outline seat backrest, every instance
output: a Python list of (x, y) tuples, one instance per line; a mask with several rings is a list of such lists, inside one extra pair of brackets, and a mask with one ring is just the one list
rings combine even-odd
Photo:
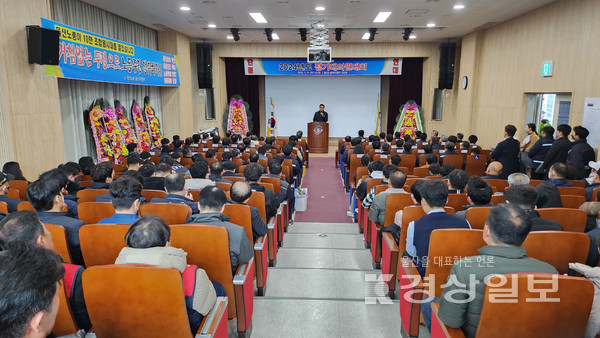
[(232, 182), (233, 183), (239, 181), (245, 181), (245, 178), (241, 176), (223, 176), (223, 178)]
[(568, 208), (543, 208), (538, 210), (542, 218), (555, 220), (562, 226), (564, 231), (580, 232), (584, 232), (587, 218), (587, 214), (584, 210)]
[(357, 168), (361, 166), (361, 158), (362, 154), (353, 154), (350, 158), (349, 175), (349, 179), (350, 183), (354, 183), (354, 173), (356, 172)]
[(373, 161), (378, 161), (378, 160), (383, 162), (386, 164), (390, 164), (391, 155), (387, 154), (375, 154), (373, 158)]
[(382, 185), (384, 184), (375, 186), (375, 195), (376, 195), (386, 190), (391, 186), (387, 185)]
[(228, 222), (244, 227), (245, 231), (250, 243), (253, 243), (253, 237), (251, 215), (251, 210), (248, 205), (236, 204), (229, 204), (229, 203), (224, 206), (223, 214), (231, 218), (232, 219)]
[(252, 206), (258, 209), (260, 215), (262, 220), (266, 222), (267, 221), (266, 216), (266, 211), (265, 196), (263, 192), (255, 191), (253, 191), (251, 196), (247, 203), (250, 206)]
[(158, 216), (164, 219), (169, 225), (176, 224), (184, 224), (187, 219), (191, 216), (192, 212), (191, 208), (187, 205), (182, 203), (147, 203), (141, 205), (139, 212), (141, 217), (151, 215)]
[(293, 172), (288, 166), (282, 166), (282, 174), (287, 178), (287, 182), (290, 183), (292, 181), (292, 177), (290, 176), (294, 173)]
[(534, 179), (530, 179), (529, 184), (530, 186), (535, 187), (540, 184), (545, 182), (544, 180)]
[(463, 161), (463, 156), (459, 154), (451, 154), (449, 155), (445, 155), (443, 158), (443, 165), (450, 164), (455, 168), (453, 169), (462, 169)]
[(167, 193), (163, 190), (157, 190), (147, 189), (143, 189), (142, 191), (142, 195), (143, 195), (147, 202), (149, 202), (154, 198), (165, 198), (165, 197)]
[(556, 268), (560, 274), (568, 273), (568, 264), (571, 262), (585, 263), (587, 258), (590, 244), (590, 239), (586, 234), (573, 232), (559, 231), (531, 231), (522, 245), (527, 249), (527, 256), (538, 259), (550, 264)]
[(243, 165), (243, 160), (240, 158), (233, 158), (231, 161), (237, 166), (235, 167), (239, 167)]
[(448, 197), (446, 205), (451, 207), (455, 209), (456, 211), (460, 211), (464, 210), (464, 205), (469, 205), (466, 194), (449, 194)]
[[(225, 288), (227, 297), (232, 300), (235, 300), (233, 285), (233, 277), (231, 271), (231, 266), (229, 250), (228, 234), (226, 228), (220, 226), (192, 224), (178, 225), (171, 226), (171, 246), (183, 249), (187, 254), (187, 260), (188, 264), (194, 264), (205, 270), (211, 281), (217, 281)], [(229, 318), (235, 317), (236, 307), (232, 305), (228, 307), (229, 313)]]
[(378, 179), (370, 178), (367, 182), (367, 193), (375, 186), (379, 185), (382, 183), (382, 179)]
[(401, 163), (400, 161), (401, 166), (409, 168), (407, 174), (412, 175), (416, 164), (416, 155), (402, 154), (400, 155), (401, 159)]
[(368, 167), (366, 166), (361, 166), (357, 168), (356, 173), (357, 182), (355, 183), (359, 183), (358, 182), (363, 176), (368, 175)]
[(466, 215), (466, 219), (469, 223), (472, 229), (483, 229), (485, 222), (490, 211), (492, 207), (472, 207), (467, 210)]
[(19, 191), (19, 199), (26, 200), (24, 201), (28, 200), (26, 192), (29, 183), (27, 181), (23, 180), (10, 180), (8, 181), (10, 189), (14, 189)]
[[(425, 215), (425, 213), (422, 206), (416, 206), (408, 206), (403, 209), (402, 218), (401, 233), (399, 242), (398, 247), (398, 251), (401, 255), (406, 249), (407, 230), (409, 223), (418, 219)], [(444, 209), (447, 213), (455, 214), (454, 209), (446, 206)]]
[(562, 204), (564, 208), (571, 208), (578, 209), (582, 204), (586, 202), (586, 198), (584, 196), (578, 195), (566, 195), (560, 194)]
[(598, 195), (599, 187), (595, 187), (597, 188), (594, 188), (592, 192), (592, 196), (591, 201), (598, 201)]
[(8, 208), (8, 206), (6, 202), (0, 202), (0, 213), (8, 214), (9, 213)]
[(429, 172), (429, 168), (417, 167), (413, 169), (413, 175), (417, 176), (420, 178), (426, 177), (427, 176)]
[(260, 179), (260, 182), (264, 183), (268, 183), (272, 185), (273, 187), (273, 191), (276, 193), (280, 193), (281, 191), (281, 179), (277, 177), (262, 176)]
[[(405, 182), (405, 186), (411, 187), (414, 183), (421, 179), (420, 177), (416, 178), (407, 178)], [(415, 170), (417, 169), (416, 167)]]
[(440, 229), (432, 231), (430, 236), (429, 249), (427, 260), (427, 266), (425, 275), (435, 279), (430, 285), (435, 287), (435, 297), (441, 297), (444, 285), (455, 261), (463, 257), (474, 256), (478, 255), (477, 250), (486, 245), (483, 239), (483, 231), (475, 229)]
[(78, 191), (77, 194), (78, 199), (78, 203), (89, 202), (94, 202), (97, 197), (101, 195), (103, 195), (109, 193), (109, 189), (84, 189)]
[[(231, 190), (231, 183), (219, 182), (215, 182), (215, 185), (219, 187), (225, 191), (226, 192), (227, 192)], [(199, 194), (200, 190), (197, 190), (198, 194), (195, 196), (194, 200), (197, 201), (198, 199)]]
[(87, 268), (83, 274), (82, 281), (86, 306), (97, 337), (191, 337), (191, 333), (185, 304), (183, 286), (181, 274), (176, 269), (156, 266), (122, 264)]
[(505, 190), (509, 185), (507, 180), (499, 179), (486, 179), (485, 181), (491, 186), (496, 188), (497, 190), (497, 192), (504, 192)]
[(52, 332), (59, 336), (64, 336), (76, 333), (79, 329), (75, 321), (66, 292), (64, 279), (61, 279), (59, 288), (58, 293), (59, 303), (59, 307), (58, 311)]
[(586, 197), (585, 196), (585, 188), (581, 187), (569, 186), (559, 186), (558, 188), (561, 195), (577, 195)]
[(268, 159), (261, 158), (258, 160), (258, 164), (259, 164), (265, 168), (269, 169), (268, 168)]
[(45, 223), (48, 230), (51, 234), (54, 245), (54, 252), (61, 256), (61, 257), (65, 263), (72, 264), (72, 258), (69, 251), (65, 228), (61, 225)]
[(571, 183), (576, 187), (580, 187), (585, 188), (586, 184), (586, 182), (582, 180), (567, 180)]
[(274, 188), (273, 184), (265, 182), (258, 182), (258, 184), (266, 189), (270, 190), (270, 191), (274, 192)]
[(116, 224), (89, 224), (81, 227), (79, 231), (80, 243), (82, 254), (87, 267), (99, 265), (103, 265), (114, 264), (115, 261), (122, 248), (126, 247), (125, 237), (130, 225)]
[(84, 221), (85, 224), (93, 224), (97, 223), (101, 220), (113, 216), (115, 212), (114, 206), (109, 202), (86, 202), (78, 204), (78, 216), (80, 220)]
[(504, 203), (504, 199), (503, 195), (492, 195), (490, 202), (491, 203), (494, 205), (495, 205), (499, 204)]
[[(490, 338), (513, 337), (583, 337), (586, 330), (587, 321), (591, 310), (594, 296), (594, 287), (590, 281), (584, 278), (547, 274), (512, 274), (491, 277), (487, 284), (484, 299), (483, 306), (476, 336)], [(510, 313), (510, 325), (500, 318), (505, 318)]]
[(21, 199), (20, 191), (21, 190), (17, 189), (10, 188), (6, 195), (6, 197), (12, 198), (15, 199)]
[(414, 201), (412, 199), (411, 194), (405, 193), (395, 193), (386, 195), (385, 211), (385, 215), (384, 222), (383, 226), (388, 226), (394, 223), (394, 218), (397, 211), (402, 210), (406, 207), (414, 204)]
[(29, 210), (35, 212), (35, 208), (33, 206), (29, 201), (25, 200), (26, 201), (20, 202), (17, 206), (17, 211)]
[(484, 176), (485, 172), (485, 168), (487, 160), (487, 156), (481, 155), (475, 156), (477, 155), (467, 155), (466, 160), (465, 171), (469, 177), (477, 175), (478, 176)]

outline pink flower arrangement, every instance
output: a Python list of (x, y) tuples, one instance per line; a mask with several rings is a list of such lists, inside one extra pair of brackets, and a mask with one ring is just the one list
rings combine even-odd
[(234, 98), (232, 98), (229, 105), (228, 127), (227, 129), (233, 133), (245, 135), (248, 131), (248, 125), (247, 116), (244, 104), (242, 100), (237, 100)]
[(125, 146), (122, 132), (118, 123), (116, 114), (113, 108), (109, 106), (109, 107), (103, 109), (103, 119), (107, 136), (111, 144), (113, 152), (114, 159), (114, 163), (120, 163), (124, 156), (128, 155), (128, 152)]
[(162, 137), (160, 129), (160, 121), (156, 118), (154, 109), (150, 105), (148, 96), (146, 96), (144, 100), (144, 110), (146, 119), (148, 122), (148, 130), (151, 137), (152, 145), (157, 148), (161, 147), (161, 142)]
[(99, 162), (106, 161), (110, 161), (114, 156), (110, 141), (105, 129), (103, 121), (103, 112), (100, 105), (98, 104), (93, 107), (89, 113), (89, 120), (93, 136), (96, 146), (97, 158)]

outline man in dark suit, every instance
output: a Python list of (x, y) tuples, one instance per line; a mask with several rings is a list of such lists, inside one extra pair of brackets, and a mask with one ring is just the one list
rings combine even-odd
[(328, 113), (324, 111), (324, 104), (320, 104), (319, 107), (319, 111), (315, 112), (313, 119), (313, 122), (328, 122)]
[(520, 142), (514, 138), (517, 128), (513, 125), (505, 125), (504, 135), (505, 139), (499, 143), (491, 154), (490, 157), (500, 162), (503, 169), (500, 178), (505, 180), (511, 174), (519, 171), (519, 162)]

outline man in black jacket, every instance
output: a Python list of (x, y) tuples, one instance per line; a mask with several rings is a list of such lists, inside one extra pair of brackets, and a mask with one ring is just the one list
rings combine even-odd
[(537, 141), (532, 148), (528, 151), (528, 156), (532, 161), (531, 170), (531, 178), (543, 180), (545, 178), (543, 174), (534, 173), (535, 171), (544, 161), (545, 157), (548, 152), (554, 141), (553, 135), (554, 133), (554, 128), (550, 126), (545, 126), (541, 132), (542, 138)]
[(313, 119), (313, 122), (328, 122), (328, 113), (324, 111), (325, 106), (323, 105), (325, 104), (320, 104), (319, 107), (319, 111), (315, 112)]
[(535, 204), (538, 198), (538, 194), (536, 189), (528, 185), (517, 185), (506, 188), (503, 196), (506, 203), (513, 204), (523, 209), (530, 218), (532, 222), (531, 231), (562, 231), (563, 229), (561, 225), (556, 221), (542, 218), (537, 210), (535, 210)]
[(572, 147), (572, 143), (568, 140), (568, 136), (571, 131), (571, 127), (566, 124), (560, 124), (557, 128), (556, 132), (557, 138), (553, 143), (546, 155), (543, 163), (537, 168), (536, 173), (540, 174), (546, 171), (555, 163), (559, 162), (566, 163), (568, 154)]
[(265, 202), (266, 212), (267, 218), (273, 217), (277, 215), (277, 211), (280, 204), (275, 193), (270, 190), (265, 188), (258, 183), (263, 173), (263, 167), (256, 163), (251, 163), (245, 167), (244, 176), (253, 191), (263, 192), (265, 196)]
[(585, 128), (581, 126), (577, 126), (573, 128), (572, 137), (574, 141), (571, 149), (568, 154), (567, 163), (575, 168), (577, 173), (576, 179), (580, 180), (589, 176), (591, 170), (587, 163), (595, 160), (595, 154), (593, 148), (588, 144), (586, 139), (590, 132)]
[[(246, 205), (252, 194), (252, 190), (250, 186), (247, 182), (238, 181), (232, 184), (230, 193), (231, 197), (231, 202), (234, 204), (241, 204)], [(252, 243), (254, 243), (258, 237), (262, 236), (266, 234), (268, 230), (266, 222), (263, 221), (257, 208), (250, 206), (251, 214), (251, 222), (253, 235), (253, 239)]]
[(495, 159), (501, 163), (503, 169), (500, 178), (505, 180), (511, 174), (519, 171), (519, 162), (520, 142), (514, 138), (517, 128), (513, 125), (510, 124), (505, 126), (504, 133), (505, 139), (499, 143), (490, 155), (491, 158)]

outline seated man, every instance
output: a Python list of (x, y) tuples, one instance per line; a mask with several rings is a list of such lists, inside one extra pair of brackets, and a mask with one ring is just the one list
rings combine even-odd
[(509, 184), (509, 186), (524, 185), (529, 185), (530, 181), (529, 177), (523, 173), (517, 172), (518, 173), (513, 173), (508, 176), (507, 180)]
[(40, 179), (29, 184), (27, 190), (27, 195), (28, 199), (35, 209), (40, 220), (45, 223), (61, 225), (65, 228), (66, 232), (68, 246), (74, 263), (80, 265), (84, 265), (83, 258), (81, 252), (78, 232), (80, 227), (84, 225), (83, 221), (69, 217), (66, 212), (61, 212), (66, 205), (61, 190), (63, 188), (57, 180), (52, 178)]
[(345, 149), (342, 154), (341, 157), (341, 161), (348, 166), (349, 166), (348, 150), (350, 149), (354, 149), (355, 147), (361, 143), (361, 139), (357, 137), (358, 138), (355, 138), (351, 139), (351, 146), (349, 149)]
[(260, 146), (259, 148), (258, 146), (257, 152), (260, 160), (261, 159), (267, 159), (268, 161), (268, 157), (266, 155), (266, 147), (262, 146)]
[(567, 180), (568, 171), (570, 166), (564, 163), (558, 162), (552, 165), (549, 170), (548, 175), (549, 179), (546, 181), (553, 184), (558, 187), (561, 186), (573, 186), (573, 184)]
[(272, 177), (279, 178), (281, 183), (281, 190), (277, 197), (280, 202), (283, 202), (284, 200), (288, 200), (289, 208), (289, 223), (292, 224), (293, 222), (292, 218), (295, 205), (295, 201), (294, 186), (289, 184), (282, 175), (282, 170), (281, 163), (275, 160), (269, 160), (268, 163), (269, 170), (268, 171), (267, 177)]
[[(406, 181), (407, 176), (405, 172), (401, 170), (395, 169), (397, 170), (391, 170), (389, 174), (389, 183), (391, 187), (375, 196), (371, 205), (368, 217), (372, 221), (384, 226), (387, 226), (391, 224), (384, 224), (385, 220), (385, 216), (386, 202), (387, 196), (391, 194), (408, 194), (403, 188)], [(386, 168), (384, 166), (384, 174)]]
[[(421, 164), (420, 162), (420, 167), (428, 168), (433, 164), (437, 164), (438, 162), (438, 158), (436, 155), (432, 154), (426, 154), (425, 159), (425, 163)], [(417, 160), (419, 161), (419, 157)]]
[(266, 214), (267, 218), (273, 217), (277, 215), (277, 211), (279, 207), (280, 203), (275, 193), (269, 189), (265, 188), (258, 183), (262, 175), (262, 171), (263, 167), (255, 163), (247, 165), (244, 171), (244, 176), (253, 191), (263, 192), (265, 196), (265, 200)]
[(58, 292), (63, 292), (60, 283), (65, 273), (59, 257), (52, 251), (21, 242), (5, 243), (0, 240), (0, 265), (2, 269), (0, 276), (0, 304), (2, 304), (2, 311), (0, 317), (0, 337), (46, 337), (53, 329), (59, 306), (59, 299)]
[(137, 152), (137, 150), (138, 144), (134, 142), (126, 144), (126, 147), (128, 151), (129, 156), (141, 157), (140, 153)]
[[(399, 243), (401, 226), (402, 226), (402, 221), (403, 209), (396, 212), (394, 219), (394, 224), (387, 227), (388, 231), (392, 233), (397, 243)], [(421, 196), (419, 190), (422, 184), (426, 182), (425, 180), (418, 180), (412, 184), (410, 188), (411, 192), (411, 197), (414, 203), (413, 206), (421, 206)]]
[(165, 190), (168, 194), (163, 198), (153, 198), (149, 203), (182, 203), (188, 205), (192, 209), (192, 213), (195, 214), (199, 213), (198, 207), (191, 194), (187, 193), (187, 189), (183, 189), (187, 180), (183, 176), (179, 174), (169, 174), (165, 179)]
[(139, 169), (143, 163), (143, 161), (140, 156), (137, 156), (131, 155), (127, 157), (127, 170), (130, 171), (135, 171), (139, 170)]
[[(197, 332), (204, 318), (216, 302), (216, 298), (226, 296), (224, 287), (217, 282), (211, 282), (204, 270), (195, 265), (187, 265), (187, 254), (183, 249), (170, 247), (170, 228), (162, 218), (154, 216), (146, 216), (135, 222), (129, 229), (125, 237), (127, 246), (121, 250), (114, 264), (141, 264), (158, 265), (177, 269), (181, 273), (184, 280), (190, 278), (195, 282), (191, 284), (184, 283), (184, 292), (193, 296), (190, 302), (186, 301), (186, 305), (190, 327), (193, 333)], [(193, 286), (193, 290), (185, 289), (189, 286)]]
[(129, 176), (124, 176), (111, 183), (109, 190), (110, 199), (115, 209), (115, 213), (112, 217), (106, 218), (98, 222), (99, 224), (106, 223), (128, 224), (132, 224), (139, 219), (138, 212), (141, 201), (142, 184), (134, 178)]
[(292, 161), (293, 173), (291, 174), (295, 177), (301, 176), (302, 172), (302, 166), (292, 153), (292, 146), (288, 144), (282, 147), (283, 157), (285, 159), (291, 159)]
[[(28, 210), (12, 213), (5, 218), (0, 223), (0, 237), (7, 242), (13, 242), (15, 241), (24, 242), (51, 250), (55, 250), (52, 236), (45, 224), (41, 223), (36, 214), (32, 211)], [(62, 262), (65, 272), (65, 279), (71, 287), (67, 294), (72, 311), (79, 328), (83, 329), (87, 331), (91, 328), (91, 324), (85, 304), (83, 293), (81, 278), (84, 268), (79, 265), (69, 264)]]
[(405, 255), (415, 260), (415, 264), (421, 276), (424, 276), (426, 268), (426, 256), (428, 256), (429, 243), (430, 235), (433, 230), (439, 229), (460, 228), (469, 229), (470, 225), (466, 220), (460, 217), (446, 213), (444, 207), (447, 201), (448, 193), (447, 186), (441, 181), (436, 180), (423, 183), (419, 191), (421, 195), (421, 203), (426, 215), (415, 221), (409, 223), (407, 230), (406, 247)]
[(536, 210), (535, 205), (538, 198), (537, 190), (533, 187), (526, 185), (518, 185), (516, 186), (512, 186), (506, 189), (503, 195), (505, 203), (515, 205), (524, 210), (527, 215), (531, 218), (532, 223), (530, 231), (562, 231), (563, 229), (559, 223), (553, 220), (541, 218), (540, 213)]
[[(600, 173), (594, 169), (592, 167), (593, 176), (590, 185), (585, 188), (586, 198), (587, 201), (591, 201), (594, 189), (600, 186)], [(596, 165), (596, 163), (592, 161), (590, 161), (590, 168), (592, 165)], [(2, 193), (0, 189), (0, 194)]]
[[(252, 190), (250, 186), (247, 182), (239, 181), (232, 184), (230, 193), (231, 199), (232, 204), (242, 204), (246, 205), (252, 194)], [(252, 243), (254, 243), (258, 237), (262, 236), (266, 234), (268, 230), (267, 225), (260, 216), (259, 210), (252, 206), (250, 206), (251, 214), (251, 221), (253, 233), (253, 239)]]
[[(158, 166), (151, 164), (146, 164), (141, 167), (138, 171), (144, 178), (144, 182), (143, 187), (144, 189), (157, 190), (164, 190), (164, 176), (157, 174)], [(168, 165), (162, 163), (162, 168), (167, 170), (167, 174), (170, 173), (171, 169)]]
[(217, 183), (217, 182), (231, 184), (232, 182), (228, 180), (225, 179), (221, 176), (223, 172), (223, 166), (221, 162), (216, 161), (212, 163), (211, 162), (210, 169), (209, 179), (214, 182)]
[(208, 179), (209, 175), (209, 169), (207, 164), (203, 162), (195, 162), (190, 165), (189, 171), (192, 178), (185, 180), (185, 190), (200, 190), (207, 186), (212, 186), (216, 184), (212, 180)]
[[(486, 280), (490, 275), (513, 273), (549, 273), (554, 274), (558, 271), (549, 264), (527, 257), (526, 249), (521, 246), (531, 229), (531, 222), (523, 210), (513, 205), (507, 204), (501, 204), (492, 208), (487, 218), (483, 231), (483, 239), (487, 245), (478, 250), (480, 255), (463, 258), (453, 264), (450, 274), (449, 279), (455, 281), (444, 288), (440, 302), (438, 317), (444, 324), (450, 327), (462, 329), (466, 337), (475, 337), (484, 300)], [(430, 322), (430, 312), (423, 311), (426, 322)], [(476, 262), (489, 262), (494, 264), (479, 264)]]
[(91, 170), (90, 174), (92, 181), (88, 189), (108, 189), (115, 175), (114, 170), (110, 162), (102, 162), (95, 165)]
[(357, 200), (363, 201), (368, 193), (367, 189), (368, 185), (368, 180), (372, 178), (379, 179), (383, 179), (383, 169), (386, 164), (382, 161), (375, 161), (370, 163), (369, 163), (367, 167), (369, 172), (369, 177), (363, 180), (359, 180), (357, 183), (356, 190)]
[(455, 152), (455, 143), (451, 142), (446, 142), (445, 147), (445, 151), (442, 153), (440, 150), (440, 163), (443, 164), (443, 159), (445, 155), (455, 155), (459, 154)]
[(232, 272), (234, 274), (239, 266), (249, 261), (254, 256), (253, 247), (250, 242), (243, 227), (228, 222), (230, 218), (222, 214), (227, 199), (225, 193), (220, 187), (214, 186), (208, 186), (200, 191), (198, 205), (200, 213), (192, 216), (186, 220), (186, 223), (191, 223), (215, 225), (226, 227), (228, 234), (230, 259)]
[(462, 194), (469, 179), (469, 178), (465, 171), (460, 169), (452, 170), (448, 176), (448, 194)]
[[(258, 163), (259, 158), (258, 154), (254, 153), (253, 153), (249, 155), (249, 163)], [(267, 174), (267, 170), (266, 167), (263, 167), (263, 174)]]
[[(381, 184), (384, 185), (388, 185), (389, 181), (390, 174), (394, 171), (400, 170), (395, 166), (391, 165), (384, 165), (383, 170), (382, 169), (383, 176)], [(364, 208), (370, 208), (373, 202), (375, 196), (376, 186), (373, 186), (367, 194), (365, 198), (363, 199), (362, 204)]]
[(222, 168), (223, 166), (223, 171), (222, 175), (223, 177), (232, 176), (239, 176), (236, 174), (237, 168), (237, 167), (234, 162), (227, 160), (228, 161), (225, 160), (221, 162)]
[(456, 212), (456, 215), (463, 218), (466, 218), (466, 214), (468, 209), (475, 207), (490, 207), (494, 205), (490, 203), (493, 192), (493, 190), (491, 186), (481, 178), (477, 176), (473, 176), (468, 180), (467, 189), (467, 198), (469, 205), (464, 206), (464, 210)]
[[(171, 157), (172, 161), (168, 162), (172, 167), (172, 169), (175, 173), (184, 174), (185, 177), (191, 177), (190, 174), (189, 170), (184, 166), (180, 164), (181, 158), (182, 158), (182, 154), (183, 153), (174, 151), (171, 153)], [(164, 158), (161, 158), (161, 162), (163, 162)]]
[(430, 164), (428, 168), (429, 170), (429, 172), (427, 176), (441, 176), (441, 169), (442, 169), (439, 163), (432, 163), (434, 164)]
[(75, 219), (78, 219), (78, 198), (74, 195), (70, 195), (67, 190), (68, 185), (69, 181), (67, 176), (65, 172), (59, 169), (54, 169), (41, 174), (39, 178), (43, 180), (50, 179), (54, 179), (58, 181), (62, 188), (61, 193), (63, 194), (64, 202), (68, 209), (66, 215)]
[(500, 174), (501, 176), (502, 170), (502, 165), (499, 161), (494, 161), (489, 164), (488, 167), (485, 172), (486, 175), (481, 178), (483, 179), (501, 179)]
[(9, 213), (10, 212), (15, 212), (17, 211), (17, 207), (19, 203), (23, 202), (23, 200), (10, 198), (6, 196), (8, 194), (10, 183), (6, 174), (0, 172), (0, 202), (4, 202), (7, 203)]

